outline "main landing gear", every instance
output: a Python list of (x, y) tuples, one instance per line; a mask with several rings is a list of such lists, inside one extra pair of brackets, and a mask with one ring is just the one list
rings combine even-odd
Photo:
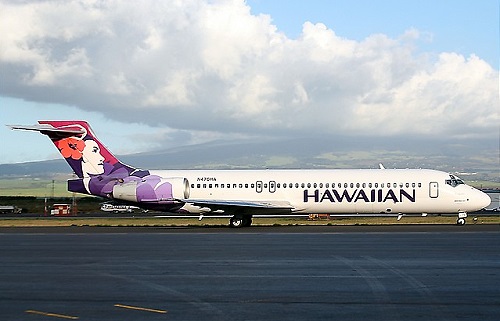
[(252, 216), (250, 215), (242, 215), (244, 216), (239, 215), (235, 215), (230, 219), (229, 226), (235, 228), (247, 227), (251, 226), (252, 222)]
[(465, 212), (460, 212), (459, 211), (457, 220), (456, 224), (459, 225), (465, 225), (466, 223), (467, 213)]

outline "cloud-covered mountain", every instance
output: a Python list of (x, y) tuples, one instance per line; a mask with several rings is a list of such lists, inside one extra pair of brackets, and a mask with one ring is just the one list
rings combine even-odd
[[(118, 156), (123, 162), (137, 167), (151, 169), (201, 169), (298, 168), (377, 168), (379, 163), (383, 163), (388, 168), (428, 168), (454, 172), (469, 172), (480, 173), (473, 179), (498, 180), (498, 159), (496, 141), (492, 140), (487, 145), (477, 144), (477, 140), (468, 140), (467, 144), (450, 140), (435, 140), (430, 143), (417, 138), (409, 139), (387, 139), (376, 141), (344, 136), (335, 140), (311, 138), (260, 141), (256, 140), (215, 141), (210, 143), (175, 148), (153, 152)], [(70, 169), (63, 159), (56, 160), (15, 164), (0, 164), (0, 177), (20, 177), (24, 176), (43, 177), (51, 177), (61, 173), (72, 173)]]

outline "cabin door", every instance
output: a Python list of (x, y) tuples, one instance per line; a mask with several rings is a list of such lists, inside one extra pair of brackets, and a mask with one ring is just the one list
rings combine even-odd
[(437, 198), (439, 195), (438, 183), (436, 182), (430, 182), (429, 185), (429, 197), (432, 198)]

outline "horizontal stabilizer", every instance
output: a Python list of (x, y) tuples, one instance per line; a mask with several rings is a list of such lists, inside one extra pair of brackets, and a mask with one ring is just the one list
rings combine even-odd
[(82, 127), (78, 126), (69, 126), (62, 128), (56, 128), (51, 125), (47, 124), (42, 124), (38, 125), (33, 125), (29, 126), (25, 125), (6, 125), (14, 130), (24, 130), (37, 131), (50, 137), (58, 137), (60, 138), (73, 136), (78, 135), (82, 135), (86, 133)]

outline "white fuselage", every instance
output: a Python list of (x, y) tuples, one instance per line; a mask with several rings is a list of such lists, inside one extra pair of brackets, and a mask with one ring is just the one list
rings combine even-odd
[(459, 179), (447, 173), (433, 170), (393, 169), (354, 169), (352, 170), (214, 170), (210, 171), (198, 170), (185, 170), (151, 171), (151, 173), (164, 177), (183, 177), (189, 181), (190, 195), (183, 209), (193, 213), (201, 213), (209, 209), (189, 204), (190, 199), (238, 201), (285, 202), (293, 208), (291, 212), (299, 214), (317, 213), (340, 214), (358, 213), (362, 214), (435, 213), (455, 213), (477, 211), (489, 205), (489, 198), (485, 193), (465, 184)]

